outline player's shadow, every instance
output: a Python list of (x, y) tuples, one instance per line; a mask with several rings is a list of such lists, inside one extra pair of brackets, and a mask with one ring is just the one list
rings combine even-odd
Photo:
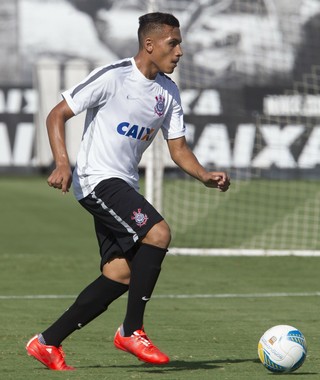
[[(260, 360), (256, 359), (234, 359), (212, 360), (195, 361), (173, 360), (167, 364), (161, 365), (155, 365), (141, 362), (136, 364), (121, 364), (107, 365), (109, 364), (101, 365), (84, 365), (76, 366), (76, 369), (94, 369), (102, 368), (100, 369), (111, 368), (120, 368), (125, 369), (129, 371), (131, 370), (136, 372), (140, 369), (144, 371), (144, 372), (148, 371), (150, 373), (164, 373), (180, 371), (190, 370), (202, 370), (200, 369), (208, 370), (217, 369), (221, 368), (223, 364), (234, 364), (247, 362), (260, 363)], [(34, 368), (40, 371), (48, 369), (41, 366), (41, 368)]]
[[(165, 365), (157, 366), (151, 365), (153, 364), (144, 363), (136, 365), (128, 364), (125, 365), (121, 364), (117, 365), (95, 366), (89, 366), (92, 368), (121, 368), (125, 369), (130, 372), (131, 371), (137, 372), (140, 369), (151, 374), (162, 374), (182, 371), (189, 370), (210, 370), (219, 369), (223, 368), (225, 364), (235, 364), (248, 362), (255, 363), (261, 365), (260, 360), (256, 358), (238, 359), (228, 359), (195, 361), (174, 360)], [(320, 374), (316, 372), (303, 372), (298, 372), (285, 374), (281, 374), (281, 376), (288, 376), (309, 375), (314, 376)], [(270, 375), (278, 375), (275, 373), (271, 373), (270, 371)], [(81, 367), (84, 368), (89, 368), (89, 367)]]
[[(185, 360), (172, 360), (167, 364), (159, 366), (155, 366), (151, 364), (144, 363), (138, 367), (133, 368), (135, 372), (140, 368), (151, 373), (157, 374), (190, 370), (210, 370), (217, 369), (221, 368), (223, 364), (234, 364), (246, 362), (261, 362), (256, 359), (224, 359), (222, 360), (184, 361)], [(110, 366), (108, 367), (120, 368), (118, 367), (125, 368), (128, 370), (133, 369), (132, 365), (123, 365), (118, 365)]]

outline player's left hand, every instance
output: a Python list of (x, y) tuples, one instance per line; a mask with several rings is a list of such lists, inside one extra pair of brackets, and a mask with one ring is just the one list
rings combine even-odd
[(222, 192), (224, 192), (228, 190), (231, 183), (230, 180), (229, 176), (224, 172), (207, 172), (207, 177), (203, 182), (206, 187), (216, 188), (220, 190)]

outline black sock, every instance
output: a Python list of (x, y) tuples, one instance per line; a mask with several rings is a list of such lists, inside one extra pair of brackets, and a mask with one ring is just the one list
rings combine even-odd
[(125, 336), (130, 336), (133, 332), (142, 328), (143, 324), (143, 319), (146, 303), (151, 297), (154, 288), (161, 270), (161, 264), (166, 254), (167, 250), (159, 247), (145, 244), (141, 244), (131, 264), (131, 275), (129, 289), (127, 309), (126, 315), (123, 326)]
[(107, 308), (114, 300), (118, 298), (128, 290), (128, 286), (124, 284), (109, 279), (103, 275), (101, 275), (80, 293), (76, 300), (66, 312), (46, 330), (42, 334), (43, 337), (47, 345), (60, 346), (61, 342), (74, 331), (83, 327), (102, 313), (107, 310)]

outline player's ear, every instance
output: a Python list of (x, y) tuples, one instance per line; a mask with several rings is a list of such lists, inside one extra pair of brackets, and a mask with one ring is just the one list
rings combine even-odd
[(153, 42), (151, 38), (146, 38), (145, 41), (145, 48), (148, 53), (152, 53), (153, 49)]

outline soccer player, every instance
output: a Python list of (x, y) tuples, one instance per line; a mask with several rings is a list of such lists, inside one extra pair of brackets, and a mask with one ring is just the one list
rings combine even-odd
[[(140, 16), (138, 29), (139, 51), (135, 57), (122, 60), (95, 70), (84, 80), (62, 94), (63, 100), (52, 109), (47, 118), (47, 130), (56, 167), (48, 178), (48, 185), (65, 193), (70, 189), (72, 178), (75, 196), (83, 207), (92, 214), (101, 257), (101, 275), (83, 290), (67, 311), (46, 330), (30, 339), (26, 347), (28, 353), (50, 369), (57, 370), (73, 370), (74, 368), (66, 364), (61, 344), (64, 339), (76, 330), (82, 328), (106, 310), (111, 303), (128, 291), (127, 308), (123, 323), (116, 332), (114, 342), (115, 347), (132, 354), (142, 361), (154, 364), (166, 364), (170, 358), (155, 346), (144, 331), (143, 320), (146, 304), (152, 296), (171, 237), (169, 226), (158, 212), (138, 191), (138, 164), (144, 151), (152, 142), (157, 133), (161, 129), (173, 160), (182, 170), (200, 181), (206, 186), (216, 188), (223, 192), (228, 190), (230, 182), (226, 172), (208, 172), (198, 161), (186, 142), (182, 108), (178, 88), (165, 74), (173, 72), (182, 56), (180, 26), (178, 20), (170, 14), (156, 12)], [(66, 121), (83, 110), (87, 110), (83, 135), (75, 169), (72, 174), (64, 137)]]

